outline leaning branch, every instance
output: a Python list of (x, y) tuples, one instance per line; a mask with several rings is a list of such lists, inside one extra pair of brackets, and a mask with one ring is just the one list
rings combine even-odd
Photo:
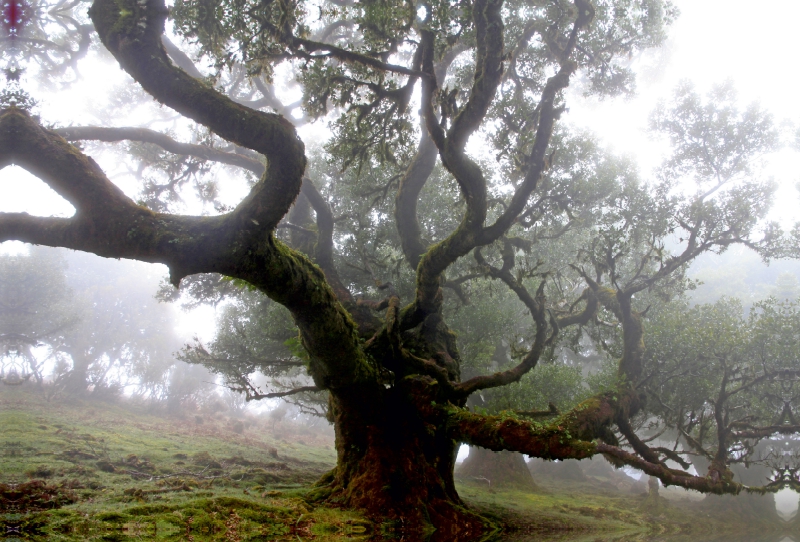
[[(179, 142), (162, 133), (145, 128), (125, 127), (116, 128), (85, 126), (60, 128), (54, 131), (70, 141), (78, 141), (91, 140), (108, 142), (135, 141), (156, 145), (171, 153), (184, 156), (189, 156), (243, 168), (261, 176), (265, 170), (264, 164), (260, 161), (241, 154), (228, 152), (205, 145), (191, 144)], [(290, 223), (283, 222), (277, 226), (295, 229), (317, 235), (317, 242), (314, 255), (315, 261), (323, 270), (328, 281), (334, 289), (340, 301), (345, 303), (352, 302), (352, 296), (348, 289), (343, 285), (333, 264), (333, 216), (329, 206), (310, 179), (304, 177), (301, 191), (311, 204), (316, 214), (317, 222), (317, 232), (312, 232)]]
[(106, 257), (121, 257), (168, 264), (173, 284), (190, 273), (215, 272), (246, 280), (290, 310), (300, 331), (300, 338), (310, 356), (309, 371), (317, 387), (338, 390), (358, 387), (365, 402), (382, 391), (376, 369), (360, 348), (357, 327), (332, 291), (320, 269), (303, 256), (280, 243), (271, 235), (299, 192), (306, 163), (303, 146), (292, 124), (281, 116), (253, 110), (236, 103), (173, 65), (160, 42), (168, 12), (162, 1), (153, 0), (143, 4), (135, 0), (96, 0), (89, 13), (101, 40), (128, 73), (158, 100), (228, 140), (266, 156), (268, 165), (260, 181), (232, 213), (215, 217), (193, 217), (158, 214), (134, 203), (106, 178), (98, 166), (59, 136), (40, 127), (24, 113), (14, 108), (0, 112), (0, 167), (15, 162), (37, 175), (73, 204), (78, 212), (73, 219), (41, 219), (21, 214), (0, 214), (0, 240), (14, 239), (87, 251)]
[(183, 143), (175, 140), (165, 134), (145, 128), (125, 127), (120, 127), (72, 126), (74, 127), (59, 128), (53, 131), (69, 141), (77, 141), (90, 140), (108, 142), (134, 141), (156, 145), (169, 152), (177, 155), (190, 156), (243, 168), (252, 172), (260, 177), (265, 172), (265, 166), (261, 161), (236, 153), (227, 152), (205, 145)]
[(240, 206), (251, 206), (259, 210), (258, 217), (244, 217), (239, 226), (243, 228), (256, 226), (260, 233), (265, 234), (272, 231), (288, 210), (299, 192), (306, 163), (303, 145), (291, 123), (280, 115), (258, 111), (237, 103), (174, 65), (169, 58), (162, 43), (165, 23), (168, 12), (163, 0), (140, 3), (133, 0), (96, 0), (89, 12), (100, 39), (124, 69), (154, 98), (187, 117), (207, 127), (224, 139), (262, 154), (266, 157), (268, 166), (263, 176)]
[(666, 485), (674, 485), (688, 489), (693, 489), (704, 493), (727, 494), (737, 494), (746, 487), (730, 480), (728, 476), (723, 476), (715, 471), (705, 477), (693, 475), (669, 468), (661, 464), (653, 463), (620, 448), (603, 443), (597, 443), (596, 451), (633, 467), (659, 479)]
[(498, 279), (505, 283), (527, 307), (534, 321), (535, 335), (533, 343), (529, 351), (518, 365), (510, 369), (492, 374), (474, 377), (457, 385), (457, 390), (464, 398), (479, 390), (502, 386), (518, 381), (536, 366), (545, 348), (553, 343), (560, 329), (573, 325), (585, 325), (596, 314), (598, 307), (597, 297), (586, 291), (582, 296), (586, 299), (586, 306), (580, 313), (565, 315), (559, 318), (550, 318), (552, 334), (547, 338), (548, 325), (545, 317), (544, 280), (540, 283), (536, 296), (532, 296), (524, 285), (510, 274), (514, 264), (514, 251), (511, 242), (505, 242), (503, 250), (503, 266), (499, 269), (487, 264), (478, 248), (474, 253), (476, 261), (491, 278)]
[[(246, 396), (247, 401), (266, 399), (287, 397), (303, 393), (307, 393), (323, 391), (318, 386), (302, 386), (304, 387), (295, 388), (291, 390), (280, 392), (275, 392), (263, 394), (256, 393), (252, 394), (248, 392)], [(246, 390), (241, 390), (237, 388), (231, 388), (235, 391), (248, 391)]]

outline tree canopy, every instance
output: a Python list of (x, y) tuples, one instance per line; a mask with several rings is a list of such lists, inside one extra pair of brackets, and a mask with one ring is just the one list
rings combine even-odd
[[(588, 95), (609, 96), (635, 92), (635, 79), (624, 59), (663, 42), (677, 11), (663, 0), (558, 0), (535, 2), (510, 0), (278, 2), (179, 0), (169, 9), (162, 0), (94, 0), (86, 22), (76, 15), (63, 38), (72, 52), (90, 21), (101, 43), (139, 87), (178, 116), (175, 127), (190, 127), (193, 142), (146, 126), (51, 126), (28, 111), (33, 103), (19, 84), (20, 63), (67, 66), (76, 55), (41, 55), (26, 35), (42, 28), (43, 7), (12, 0), (27, 16), (10, 19), (7, 39), (14, 51), (0, 118), (0, 166), (18, 164), (43, 180), (77, 209), (70, 219), (0, 213), (0, 237), (167, 265), (172, 283), (207, 301), (236, 297), (224, 317), (224, 330), (211, 345), (193, 344), (182, 356), (223, 374), (230, 385), (256, 399), (323, 392), (322, 404), (335, 427), (338, 464), (307, 496), (402, 520), (409, 533), (435, 527), (443, 538), (466, 539), (484, 529), (484, 520), (462, 506), (453, 481), (455, 450), (462, 443), (549, 459), (587, 458), (601, 453), (615, 464), (632, 466), (669, 484), (714, 493), (764, 492), (798, 484), (794, 469), (780, 469), (769, 483), (750, 488), (735, 479), (730, 468), (761, 440), (796, 431), (792, 399), (753, 400), (794, 381), (796, 370), (784, 352), (766, 353), (756, 365), (747, 353), (765, 342), (744, 340), (783, 326), (794, 334), (793, 309), (766, 303), (745, 323), (732, 305), (673, 312), (660, 308), (653, 348), (646, 348), (648, 313), (687, 290), (686, 266), (701, 255), (742, 244), (770, 257), (796, 253), (796, 238), (765, 222), (775, 185), (759, 175), (758, 160), (779, 144), (773, 119), (757, 105), (739, 111), (727, 85), (703, 97), (686, 83), (652, 116), (652, 129), (667, 139), (671, 154), (655, 179), (641, 179), (631, 161), (606, 153), (589, 134), (570, 132), (559, 122), (568, 106), (564, 91), (574, 83)], [(616, 359), (606, 384), (570, 409), (489, 412), (467, 406), (470, 396), (515, 385), (566, 348), (585, 353), (587, 341)], [(79, 145), (97, 141), (125, 144), (123, 160), (143, 181), (140, 199), (129, 198)], [(220, 165), (245, 170), (250, 192), (233, 208), (219, 202), (217, 190), (224, 177)], [(640, 430), (654, 416), (679, 435), (681, 449), (651, 446)], [(326, 144), (308, 151), (296, 130), (308, 122), (330, 132)], [(205, 203), (204, 215), (179, 214), (187, 186)], [(709, 458), (707, 472), (691, 473), (684, 454), (701, 453)], [(291, 84), (297, 101), (282, 103), (276, 88)], [(716, 398), (713, 405), (695, 396), (703, 385)], [(696, 369), (703, 381), (682, 389)], [(709, 328), (702, 325), (708, 311), (718, 313)], [(199, 70), (195, 60), (213, 66), (211, 73)], [(508, 344), (508, 358), (493, 359)]]

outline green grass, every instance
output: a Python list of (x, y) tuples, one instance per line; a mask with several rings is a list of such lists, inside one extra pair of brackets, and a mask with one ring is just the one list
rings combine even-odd
[[(335, 541), (372, 539), (383, 530), (355, 512), (310, 504), (303, 499), (309, 486), (336, 463), (332, 438), (287, 421), (274, 426), (266, 417), (248, 417), (242, 425), (222, 414), (204, 416), (200, 424), (194, 415), (183, 418), (161, 417), (124, 404), (71, 400), (48, 403), (37, 394), (14, 388), (0, 389), (0, 480), (4, 509), (0, 511), (0, 528), (29, 540), (86, 540), (241, 541), (296, 540)], [(671, 535), (676, 540), (705, 540), (710, 533), (740, 533), (749, 525), (763, 532), (779, 532), (780, 526), (743, 524), (740, 518), (709, 516), (688, 501), (648, 502), (644, 497), (584, 484), (540, 480), (535, 492), (493, 491), (482, 485), (459, 484), (459, 492), (469, 506), (510, 526), (502, 540), (647, 540)], [(23, 496), (39, 509), (32, 512), (20, 509)], [(55, 501), (64, 506), (48, 509)]]
[(225, 415), (204, 416), (201, 424), (192, 416), (185, 419), (160, 417), (123, 405), (75, 400), (51, 404), (24, 390), (3, 389), (0, 398), (0, 484), (18, 484), (34, 479), (43, 480), (51, 490), (75, 502), (57, 509), (21, 515), (11, 508), (0, 519), (7, 526), (54, 540), (111, 540), (138, 537), (159, 540), (184, 540), (188, 532), (197, 540), (230, 540), (227, 533), (236, 531), (241, 540), (297, 539), (298, 534), (318, 531), (317, 540), (336, 539), (362, 532), (368, 523), (355, 513), (311, 508), (302, 498), (307, 488), (336, 463), (331, 439), (286, 422), (273, 431), (269, 421), (252, 417), (243, 429)]
[(700, 495), (673, 488), (660, 488), (661, 497), (656, 498), (610, 488), (608, 484), (593, 482), (574, 482), (544, 478), (537, 480), (537, 490), (530, 492), (511, 490), (488, 490), (484, 485), (457, 483), (458, 492), (468, 504), (485, 515), (504, 522), (508, 527), (502, 540), (515, 541), (568, 540), (572, 542), (667, 540), (674, 542), (745, 541), (750, 542), (761, 541), (778, 542), (784, 536), (797, 535), (800, 527), (796, 522), (784, 523), (761, 517), (755, 512), (748, 514), (742, 513), (742, 509), (723, 511), (705, 506)]

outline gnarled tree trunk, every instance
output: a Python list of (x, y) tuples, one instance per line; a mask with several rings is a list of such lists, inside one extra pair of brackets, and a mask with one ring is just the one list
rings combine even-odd
[(336, 431), (337, 467), (322, 479), (310, 497), (362, 509), (375, 518), (382, 518), (394, 523), (394, 528), (408, 536), (424, 540), (470, 540), (486, 530), (491, 523), (467, 509), (455, 489), (453, 472), (458, 444), (448, 433), (445, 426), (430, 423), (421, 413), (430, 407), (430, 395), (419, 393), (420, 389), (430, 389), (430, 383), (410, 377), (390, 388), (370, 409), (365, 410), (362, 397), (334, 397), (330, 403)]

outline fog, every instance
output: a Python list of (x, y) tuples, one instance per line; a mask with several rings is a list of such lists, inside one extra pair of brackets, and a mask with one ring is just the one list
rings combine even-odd
[[(447, 350), (423, 354), (397, 343), (396, 350), (421, 366), (440, 364), (426, 379), (468, 380), (505, 371), (540, 351), (521, 383), (464, 396), (456, 406), (477, 414), (547, 421), (603, 393), (616, 401), (617, 367), (631, 343), (620, 310), (600, 309), (567, 336), (557, 319), (598, 298), (586, 293), (608, 276), (607, 288), (654, 279), (627, 299), (646, 331), (642, 347), (638, 415), (589, 440), (644, 455), (639, 463), (608, 454), (584, 461), (548, 461), (508, 452), (487, 455), (447, 434), (459, 492), (482, 510), (513, 510), (516, 491), (545, 495), (601, 495), (601, 504), (552, 503), (553, 518), (591, 516), (590, 522), (634, 521), (620, 512), (597, 515), (615, 499), (631, 499), (643, 521), (678, 526), (681, 513), (769, 525), (764, 540), (787, 542), (797, 522), (800, 450), (795, 413), (800, 355), (800, 268), (796, 209), (800, 203), (800, 110), (789, 52), (800, 10), (796, 2), (681, 1), (672, 2), (680, 13), (658, 47), (632, 46), (605, 68), (631, 71), (636, 82), (602, 95), (590, 69), (579, 70), (566, 90), (550, 154), (543, 158), (542, 196), (510, 223), (521, 232), (468, 248), (450, 263), (455, 271), (437, 278), (439, 315), (447, 322)], [(340, 414), (319, 382), (336, 381), (315, 364), (321, 353), (282, 293), (217, 273), (193, 273), (173, 281), (167, 265), (117, 258), (11, 240), (0, 243), (0, 394), (10, 447), (29, 446), (18, 466), (10, 460), (0, 485), (38, 481), (69, 505), (99, 499), (115, 475), (125, 474), (124, 503), (142, 504), (183, 491), (211, 498), (228, 491), (261, 499), (295, 498), (346, 455), (347, 446), (334, 440), (333, 420)], [(88, 1), (9, 0), (3, 4), (1, 109), (18, 111), (77, 146), (147, 218), (172, 214), (216, 218), (244, 207), (270, 159), (223, 139), (146, 94), (103, 46), (87, 15)], [(368, 149), (336, 117), (377, 82), (321, 99), (301, 94), (323, 76), (270, 52), (270, 68), (241, 62), (241, 51), (207, 48), (202, 30), (187, 31), (186, 2), (172, 2), (164, 40), (171, 62), (242, 105), (280, 114), (304, 141), (314, 195), (304, 191), (275, 228), (275, 239), (313, 259), (313, 270), (352, 297), (349, 312), (363, 311), (388, 329), (422, 288), (399, 225), (400, 189), (419, 140), (422, 83), (402, 99), (414, 118), (396, 129), (412, 135)], [(507, 150), (526, 138), (523, 132), (498, 143), (501, 127), (539, 117), (541, 104), (523, 120), (485, 107), (494, 117), (462, 146), (482, 173), (489, 220), (501, 215), (523, 183), (525, 163)], [(0, 219), (81, 217), (82, 203), (66, 198), (0, 151)], [(457, 216), (472, 202), (450, 164), (428, 173), (434, 181), (419, 189), (414, 218), (422, 253), (458, 229)], [(467, 102), (458, 90), (473, 57), (455, 52), (439, 81), (451, 96), (436, 103), (443, 128)], [(740, 483), (739, 495), (714, 495), (667, 485), (635, 468), (647, 461), (664, 477), (686, 475), (711, 483)], [(683, 261), (707, 226), (686, 218), (705, 206), (731, 228)], [(396, 347), (377, 327), (373, 337), (357, 339), (367, 364), (382, 360), (368, 348)], [(322, 34), (325, 2), (307, 3), (308, 36)], [(380, 62), (409, 64), (414, 38), (394, 47)], [(393, 389), (400, 370), (390, 364), (377, 370), (381, 391)], [(733, 153), (705, 174), (703, 152)], [(510, 521), (524, 534), (533, 506), (529, 504)], [(711, 152), (698, 141), (716, 129), (724, 136)], [(555, 74), (552, 54), (529, 79)], [(0, 222), (3, 240), (28, 236)], [(139, 259), (165, 262), (150, 248)], [(357, 520), (336, 522), (341, 535)], [(111, 242), (93, 251), (113, 256)], [(350, 79), (325, 75), (330, 86)], [(340, 41), (359, 24), (348, 21)], [(111, 134), (112, 127), (142, 130)], [(540, 298), (550, 304), (536, 315)], [(505, 67), (517, 60), (506, 52)]]

